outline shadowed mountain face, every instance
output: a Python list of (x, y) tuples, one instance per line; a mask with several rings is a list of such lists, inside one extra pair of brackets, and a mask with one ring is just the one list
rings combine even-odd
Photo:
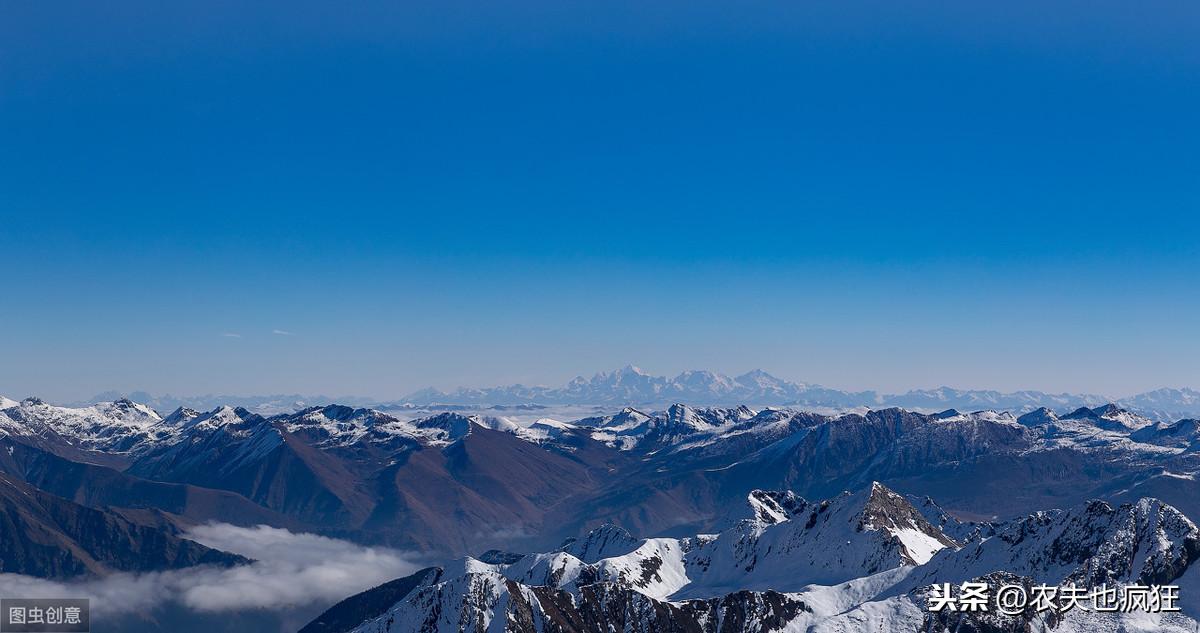
[(426, 568), (406, 577), (394, 580), (343, 600), (323, 613), (303, 628), (299, 633), (341, 633), (354, 628), (365, 620), (377, 618), (387, 612), (393, 605), (407, 596), (417, 588), (435, 583), (443, 572), (440, 568)]
[(297, 521), (257, 504), (235, 493), (187, 485), (146, 480), (105, 466), (69, 460), (26, 443), (20, 437), (0, 437), (0, 471), (42, 490), (89, 507), (110, 508), (127, 515), (136, 515), (137, 520), (158, 524), (185, 526), (212, 521), (221, 521), (242, 525), (269, 524), (285, 527), (296, 525)]
[(59, 578), (102, 574), (114, 571), (152, 571), (208, 564), (227, 566), (250, 562), (242, 557), (212, 549), (152, 527), (138, 524), (114, 513), (82, 506), (39, 490), (0, 473), (0, 572)]

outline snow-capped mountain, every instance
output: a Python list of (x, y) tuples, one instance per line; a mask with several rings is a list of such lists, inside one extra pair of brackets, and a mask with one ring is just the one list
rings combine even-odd
[[(826, 412), (895, 407), (931, 413), (947, 409), (1011, 411), (1020, 414), (1043, 408), (1060, 411), (1097, 407), (1109, 403), (1159, 422), (1200, 416), (1200, 391), (1187, 388), (1164, 388), (1118, 399), (1094, 394), (1049, 393), (1032, 390), (1009, 392), (941, 387), (890, 394), (873, 391), (848, 391), (781, 379), (758, 368), (734, 377), (707, 370), (687, 370), (673, 377), (652, 375), (632, 365), (613, 371), (596, 373), (590, 379), (579, 375), (561, 387), (514, 385), (479, 388), (460, 388), (447, 392), (432, 388), (424, 388), (396, 401), (362, 397), (281, 394), (250, 396), (157, 396), (144, 392), (105, 392), (72, 407), (83, 408), (92, 403), (126, 399), (142, 403), (160, 412), (183, 407), (203, 411), (222, 406), (240, 407), (264, 416), (280, 415), (335, 402), (354, 407), (393, 411), (463, 407), (541, 407), (558, 405), (660, 408), (675, 402), (686, 402), (698, 407), (740, 404), (752, 406), (791, 406)], [(0, 398), (0, 410), (15, 402)]]
[(78, 408), (88, 406), (93, 403), (127, 399), (144, 404), (160, 412), (172, 411), (180, 408), (207, 411), (221, 406), (240, 407), (261, 415), (268, 416), (293, 412), (310, 407), (335, 402), (358, 407), (379, 405), (378, 400), (364, 397), (290, 394), (240, 395), (212, 394), (189, 396), (177, 396), (169, 394), (157, 395), (142, 391), (123, 392), (107, 391), (96, 395), (85, 402), (69, 403), (65, 406)]
[(631, 365), (614, 371), (597, 373), (590, 378), (578, 376), (559, 388), (518, 385), (478, 389), (459, 389), (448, 393), (429, 388), (410, 394), (404, 401), (419, 405), (454, 403), (512, 404), (526, 402), (549, 404), (591, 404), (658, 405), (683, 401), (699, 404), (739, 403), (744, 404), (776, 404), (808, 402), (815, 406), (852, 407), (866, 401), (877, 404), (873, 393), (854, 394), (781, 380), (761, 370), (755, 370), (735, 377), (704, 370), (685, 371), (674, 377), (653, 376)]
[(1118, 406), (1158, 421), (1200, 415), (1200, 392), (1190, 389), (1161, 389), (1121, 399), (1092, 394), (1055, 394), (1029, 390), (1010, 392), (946, 388), (914, 390), (899, 394), (883, 394), (872, 391), (847, 391), (784, 380), (757, 369), (734, 377), (706, 370), (685, 371), (673, 377), (651, 375), (634, 366), (627, 366), (619, 370), (597, 373), (590, 378), (576, 377), (561, 387), (515, 385), (484, 388), (463, 388), (448, 392), (427, 388), (409, 395), (402, 403), (423, 406), (442, 404), (509, 405), (522, 403), (557, 404), (612, 404), (645, 407), (662, 406), (674, 402), (687, 402), (696, 405), (726, 405), (731, 404), (792, 406), (830, 410), (894, 407), (924, 411), (939, 411), (952, 408), (964, 410), (1005, 410), (1022, 413), (1043, 407), (1055, 410), (1072, 410), (1115, 402)]
[[(366, 543), (420, 550), (441, 559), (494, 550), (440, 570), (352, 627), (390, 612), (394, 627), (496, 622), (520, 629), (606, 630), (617, 608), (642, 630), (713, 630), (714, 626), (854, 631), (942, 625), (921, 608), (929, 585), (937, 579), (1010, 576), (1020, 582), (1082, 578), (1124, 582), (1178, 575), (1200, 579), (1191, 562), (1200, 555), (1188, 514), (1200, 512), (1200, 444), (1195, 420), (1155, 421), (1116, 404), (1054, 409), (917, 412), (894, 408), (818, 413), (792, 407), (670, 405), (620, 408), (563, 418), (509, 418), (484, 412), (395, 412), (333, 404), (266, 416), (241, 407), (179, 408), (166, 415), (128, 400), (69, 408), (29, 399), (0, 407), (0, 477), (34, 491), (149, 529), (139, 541), (213, 519), (317, 532)], [(18, 504), (7, 508), (11, 519), (41, 515)], [(699, 372), (684, 382), (726, 384)], [(643, 385), (645, 376), (614, 379)], [(1036, 507), (1068, 510), (1026, 514)]]
[(1193, 451), (1200, 449), (1200, 420), (1192, 419), (1185, 419), (1174, 422), (1165, 422), (1143, 427), (1130, 434), (1130, 438), (1139, 442), (1192, 450)]
[[(72, 409), (30, 400), (0, 410), (0, 435), (13, 444), (12, 462), (0, 469), (74, 499), (101, 499), (110, 504), (240, 522), (251, 515), (275, 524), (330, 531), (357, 539), (455, 554), (518, 545), (541, 548), (615, 518), (642, 533), (716, 528), (752, 489), (789, 489), (820, 498), (881, 481), (917, 498), (936, 495), (957, 513), (1004, 518), (1030, 507), (1066, 505), (1097, 497), (1119, 503), (1150, 493), (1189, 511), (1199, 511), (1200, 451), (1193, 422), (1156, 423), (1114, 405), (1054, 412), (1043, 408), (1018, 417), (1007, 411), (917, 413), (893, 408), (828, 416), (791, 408), (701, 407), (676, 403), (662, 409), (625, 407), (613, 413), (565, 421), (544, 418), (520, 424), (504, 417), (451, 411), (410, 418), (372, 409), (330, 405), (267, 417), (229, 405), (202, 412), (182, 407), (163, 417), (147, 407), (123, 400)], [(185, 504), (166, 489), (149, 495), (147, 482), (234, 496), (222, 505)], [(946, 512), (923, 508), (923, 516), (960, 538), (971, 531), (948, 522)], [(67, 478), (58, 470), (79, 471)], [(198, 491), (182, 498), (201, 499)]]
[(748, 500), (756, 515), (708, 540), (700, 539), (684, 558), (689, 582), (672, 593), (702, 598), (739, 589), (769, 589), (795, 591), (809, 584), (836, 584), (901, 566), (925, 563), (935, 552), (958, 544), (928, 522), (904, 497), (873, 481), (869, 488), (813, 504), (791, 493), (752, 491)]
[(1186, 417), (1200, 417), (1200, 390), (1184, 388), (1180, 389), (1165, 388), (1142, 393), (1128, 398), (1117, 401), (1120, 406), (1139, 412), (1148, 417), (1158, 420), (1171, 420)]
[[(305, 633), (418, 633), (449, 630), (508, 631), (516, 633), (552, 631), (726, 632), (741, 631), (840, 631), (847, 633), (965, 630), (1030, 631), (1046, 627), (1066, 631), (1115, 631), (1152, 620), (1157, 630), (1184, 631), (1196, 626), (1191, 613), (1161, 615), (1029, 612), (1010, 617), (992, 613), (945, 616), (924, 608), (933, 584), (976, 579), (1016, 583), (1109, 582), (1113, 587), (1136, 582), (1170, 583), (1191, 577), (1200, 549), (1195, 524), (1173, 508), (1149, 497), (1118, 509), (1098, 501), (1067, 510), (1039, 512), (1009, 523), (993, 537), (978, 531), (970, 542), (958, 543), (932, 525), (900, 495), (874, 483), (869, 488), (821, 502), (809, 502), (789, 492), (756, 491), (748, 497), (750, 516), (719, 533), (676, 539), (635, 539), (620, 528), (609, 524), (557, 550), (489, 563), (468, 557), (446, 567), (427, 570), (345, 601), (304, 629)], [(809, 563), (818, 558), (834, 566), (813, 568)], [(340, 628), (323, 628), (321, 622), (341, 622)], [(388, 594), (390, 605), (373, 598)], [(357, 610), (359, 624), (347, 626)]]
[(727, 431), (740, 422), (744, 422), (754, 417), (755, 413), (744, 406), (732, 408), (705, 408), (699, 409), (676, 403), (661, 414), (648, 414), (633, 408), (624, 408), (615, 415), (586, 418), (578, 421), (575, 426), (592, 429), (591, 437), (612, 446), (627, 450), (639, 447), (647, 448), (668, 446), (691, 440), (701, 435), (709, 436)]
[[(929, 630), (1063, 631), (1068, 633), (1138, 631), (1159, 631), (1181, 633), (1196, 630), (1197, 602), (1184, 600), (1183, 592), (1194, 586), (1200, 567), (1200, 532), (1192, 521), (1176, 509), (1152, 497), (1116, 507), (1096, 500), (1070, 509), (1038, 512), (1000, 526), (994, 536), (974, 539), (960, 548), (943, 550), (882, 593), (865, 602), (814, 625), (812, 632), (916, 631)], [(1026, 611), (1016, 616), (999, 615), (994, 601), (989, 604), (990, 612), (975, 614), (950, 613), (930, 614), (924, 607), (935, 583), (986, 582), (994, 588), (1004, 584), (1018, 584), (1030, 593), (1034, 585), (1072, 586), (1090, 589), (1099, 587), (1179, 585), (1183, 613), (1098, 613), (1085, 607), (1063, 613)]]
[(980, 539), (963, 548), (941, 553), (905, 581), (912, 587), (938, 582), (959, 582), (1000, 570), (1054, 584), (1072, 582), (1080, 586), (1128, 584), (1167, 584), (1180, 576), (1200, 555), (1200, 529), (1178, 509), (1152, 498), (1143, 498), (1134, 503), (1115, 506), (1098, 500), (1071, 509), (1043, 511), (1007, 523), (997, 529), (994, 537)]
[(37, 398), (28, 398), (18, 403), (8, 401), (0, 411), (0, 433), (19, 434), (51, 441), (64, 440), (74, 448), (109, 453), (126, 453), (147, 442), (157, 441), (170, 433), (157, 412), (148, 406), (125, 399), (78, 408), (52, 406)]
[(1064, 420), (1086, 420), (1091, 424), (1100, 428), (1122, 432), (1136, 431), (1153, 423), (1150, 419), (1123, 409), (1111, 403), (1100, 407), (1090, 408), (1082, 407), (1060, 418)]

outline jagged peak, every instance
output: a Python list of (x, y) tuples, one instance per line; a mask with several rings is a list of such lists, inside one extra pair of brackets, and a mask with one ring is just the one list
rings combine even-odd
[(333, 403), (316, 409), (322, 413), (326, 418), (334, 420), (343, 420), (348, 419), (365, 411), (364, 409), (357, 409), (350, 406)]
[(606, 522), (591, 530), (584, 537), (567, 539), (559, 549), (559, 551), (569, 554), (586, 563), (594, 563), (605, 558), (624, 555), (637, 549), (642, 541), (634, 537), (628, 530), (611, 522)]
[(858, 516), (858, 527), (867, 531), (875, 530), (890, 533), (904, 548), (904, 554), (912, 564), (923, 564), (936, 550), (948, 547), (957, 547), (958, 543), (928, 521), (922, 513), (903, 496), (877, 481), (873, 481), (868, 491)]
[(452, 411), (447, 411), (414, 420), (412, 423), (419, 427), (441, 426), (449, 422), (475, 422), (478, 418), (474, 415), (466, 415)]
[(1124, 413), (1128, 413), (1128, 411), (1114, 403), (1109, 403), (1099, 407), (1092, 409), (1093, 413), (1102, 417), (1107, 416), (1118, 415)]
[(1113, 402), (1102, 406), (1093, 408), (1081, 407), (1064, 416), (1063, 419), (1078, 420), (1087, 420), (1103, 428), (1118, 431), (1127, 431), (1140, 429), (1153, 424), (1151, 420), (1122, 408)]
[(668, 407), (667, 412), (668, 417), (680, 417), (690, 415), (694, 413), (694, 409), (690, 406), (684, 403), (679, 402), (675, 402)]
[(758, 381), (762, 380), (780, 383), (785, 382), (761, 368), (756, 368), (734, 377), (737, 382), (750, 381)]
[(163, 419), (164, 423), (172, 425), (185, 423), (201, 415), (201, 413), (192, 408), (180, 406)]
[(187, 421), (188, 426), (194, 428), (208, 428), (217, 429), (232, 425), (236, 425), (264, 419), (242, 407), (232, 407), (228, 405), (221, 405), (213, 410), (203, 413)]
[(496, 565), (485, 562), (470, 556), (466, 556), (454, 560), (450, 562), (443, 568), (445, 577), (450, 578), (455, 578), (465, 576), (472, 574), (480, 574), (497, 573), (500, 568)]
[(790, 491), (776, 491), (756, 489), (748, 493), (748, 502), (758, 521), (769, 526), (793, 519), (805, 510), (810, 505), (805, 499)]
[(476, 558), (479, 561), (489, 565), (510, 565), (516, 563), (527, 555), (524, 554), (495, 549), (489, 549)]
[(107, 415), (119, 417), (126, 419), (133, 418), (147, 420), (153, 422), (159, 421), (161, 417), (155, 410), (148, 406), (123, 397), (106, 404), (95, 405), (95, 408), (103, 412)]
[(1017, 422), (1027, 426), (1035, 426), (1057, 422), (1060, 418), (1054, 411), (1046, 407), (1041, 407), (1017, 417)]
[(1147, 584), (1167, 584), (1179, 577), (1200, 557), (1200, 532), (1194, 523), (1174, 507), (1156, 498), (1147, 497), (1117, 506), (1103, 500), (1093, 500), (1062, 510), (1038, 511), (996, 527), (995, 537), (976, 541), (958, 552), (938, 560), (911, 580), (918, 584), (935, 577), (945, 580), (961, 580), (1002, 569), (1019, 575), (1036, 576), (1040, 582), (1055, 583), (1070, 582), (1087, 586), (1125, 584), (1132, 582)]
[(1108, 411), (1110, 407), (1116, 407), (1111, 403), (1103, 407), (1091, 408), (1084, 406), (1078, 408), (1061, 417), (1064, 419), (1092, 419), (1100, 417), (1102, 409)]
[(483, 419), (476, 415), (465, 415), (450, 411), (411, 421), (414, 426), (420, 429), (441, 431), (445, 434), (432, 439), (440, 441), (456, 441), (465, 437), (471, 433), (474, 426), (480, 426), (488, 428)]

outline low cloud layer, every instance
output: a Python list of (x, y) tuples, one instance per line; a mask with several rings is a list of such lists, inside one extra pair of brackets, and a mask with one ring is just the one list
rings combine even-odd
[(116, 574), (100, 579), (77, 582), (58, 582), (12, 574), (0, 574), (0, 595), (16, 597), (88, 597), (94, 614), (108, 615), (149, 611), (159, 605), (174, 602), (199, 612), (239, 611), (253, 609), (276, 610), (322, 602), (330, 603), (395, 578), (410, 574), (422, 566), (412, 556), (392, 549), (364, 547), (345, 541), (264, 526), (246, 528), (223, 524), (211, 524), (194, 528), (187, 537), (209, 546), (255, 559), (255, 563), (228, 569), (198, 568), (143, 574)]

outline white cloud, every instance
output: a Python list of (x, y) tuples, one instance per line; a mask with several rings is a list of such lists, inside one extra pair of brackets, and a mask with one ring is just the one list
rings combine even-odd
[(293, 332), (277, 329), (272, 330), (272, 334), (276, 335), (285, 336), (296, 336)]
[(241, 335), (237, 333), (226, 332), (221, 334), (222, 337), (231, 338), (241, 338)]
[(254, 609), (277, 610), (323, 602), (329, 604), (392, 579), (408, 575), (422, 567), (412, 556), (396, 550), (360, 546), (346, 541), (264, 526), (246, 528), (223, 524), (210, 524), (195, 528), (185, 536), (211, 547), (237, 553), (256, 560), (253, 564), (229, 568), (203, 567), (143, 574), (118, 573), (103, 578), (76, 582), (59, 582), (12, 574), (0, 574), (0, 596), (88, 597), (94, 613), (111, 614), (142, 612), (168, 602), (174, 602), (199, 612), (216, 612)]

